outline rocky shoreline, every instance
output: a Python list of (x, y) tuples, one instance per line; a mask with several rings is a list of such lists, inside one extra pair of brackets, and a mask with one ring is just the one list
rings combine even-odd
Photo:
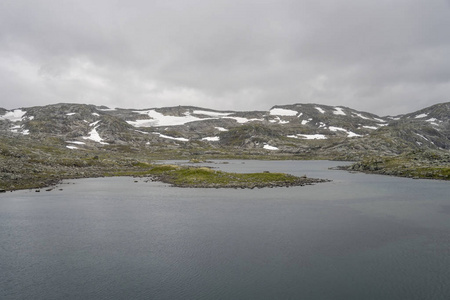
[(148, 181), (157, 181), (167, 183), (175, 187), (192, 188), (239, 188), (244, 189), (286, 187), (310, 185), (330, 181), (325, 179), (309, 178), (305, 176), (298, 177), (287, 174), (263, 172), (264, 173), (240, 174), (217, 171), (203, 167), (193, 167), (155, 164), (134, 160), (110, 160), (94, 157), (80, 162), (75, 157), (69, 162), (62, 163), (54, 158), (46, 161), (32, 164), (22, 158), (12, 158), (0, 161), (0, 193), (24, 189), (54, 189), (62, 180), (73, 179), (105, 177), (126, 176), (144, 178)]
[[(213, 188), (217, 189), (221, 188), (238, 189), (272, 188), (289, 187), (313, 185), (319, 183), (331, 182), (331, 180), (314, 178), (308, 178), (305, 176), (299, 177), (294, 180), (282, 180), (262, 182), (235, 181), (227, 183), (200, 182), (188, 183), (176, 183), (171, 176), (163, 175), (152, 175), (150, 176), (139, 176), (139, 178), (143, 178), (145, 182), (160, 182), (169, 184), (174, 187), (185, 188)], [(56, 190), (63, 180), (88, 178), (109, 177), (114, 177), (112, 176), (81, 176), (77, 177), (66, 177), (56, 180), (49, 180), (35, 186), (24, 188), (15, 188), (14, 186), (10, 189), (0, 189), (0, 193), (5, 193), (8, 191), (12, 192), (12, 191), (24, 189), (35, 189), (36, 192), (40, 192), (42, 188), (48, 191)], [(134, 175), (129, 177), (135, 177)]]
[(412, 178), (415, 179), (427, 179), (450, 180), (450, 154), (444, 154), (427, 151), (417, 151), (395, 156), (385, 156), (367, 157), (351, 165), (338, 167), (337, 169), (346, 170), (352, 172), (359, 172), (392, 176)]
[(149, 180), (153, 181), (162, 182), (170, 184), (175, 187), (188, 188), (222, 188), (245, 189), (266, 188), (289, 187), (300, 186), (313, 185), (319, 183), (331, 182), (331, 180), (325, 179), (311, 178), (305, 177), (307, 176), (298, 177), (293, 180), (281, 180), (262, 182), (249, 182), (244, 180), (240, 181), (234, 181), (227, 183), (202, 182), (180, 183), (175, 182), (171, 176), (161, 175), (149, 177)]
[[(159, 152), (146, 149), (113, 151), (104, 149), (77, 151), (73, 152), (60, 145), (58, 140), (47, 138), (43, 138), (30, 143), (30, 139), (22, 138), (11, 139), (0, 136), (0, 192), (24, 189), (40, 189), (53, 186), (65, 179), (70, 179), (121, 176), (130, 176), (143, 177), (167, 183), (179, 187), (202, 188), (244, 188), (248, 189), (268, 187), (278, 187), (301, 186), (325, 182), (329, 180), (294, 176), (276, 173), (239, 174), (216, 171), (207, 168), (195, 167), (165, 166), (155, 163), (162, 160), (179, 159), (194, 162), (200, 162), (209, 159), (226, 159), (223, 157), (209, 156), (197, 154), (191, 150), (185, 153), (174, 153), (167, 151)], [(428, 150), (409, 152), (394, 156), (367, 156), (352, 165), (341, 168), (352, 171), (417, 178), (426, 178), (446, 180), (450, 180), (450, 154)], [(238, 159), (264, 159), (264, 157), (250, 157), (245, 154), (228, 153), (231, 158)], [(267, 155), (265, 159), (276, 158)]]

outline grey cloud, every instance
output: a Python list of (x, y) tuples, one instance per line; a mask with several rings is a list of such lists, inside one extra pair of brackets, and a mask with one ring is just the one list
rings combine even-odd
[(343, 105), (380, 114), (405, 113), (434, 103), (448, 101), (450, 76), (449, 67), (450, 39), (446, 31), (450, 26), (450, 7), (448, 1), (367, 1), (355, 0), (337, 1), (283, 0), (209, 1), (203, 0), (183, 1), (179, 0), (167, 1), (76, 1), (1, 1), (0, 6), (0, 79), (2, 91), (0, 106), (9, 108), (60, 102), (84, 102), (123, 107), (147, 107), (186, 104), (222, 109), (268, 109), (271, 105), (299, 102), (314, 102), (333, 105)]

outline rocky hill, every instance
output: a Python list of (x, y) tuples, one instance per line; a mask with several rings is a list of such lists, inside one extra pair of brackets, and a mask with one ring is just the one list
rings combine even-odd
[(450, 147), (450, 103), (442, 103), (411, 113), (394, 117), (381, 117), (371, 113), (358, 111), (347, 107), (312, 104), (298, 104), (274, 106), (269, 111), (218, 111), (204, 108), (185, 106), (157, 108), (141, 110), (112, 108), (101, 106), (77, 104), (58, 104), (39, 107), (19, 108), (10, 111), (0, 108), (0, 134), (4, 137), (14, 138), (19, 136), (32, 141), (51, 137), (59, 141), (60, 146), (71, 151), (78, 151), (90, 149), (114, 150), (127, 148), (138, 149), (154, 149), (187, 150), (205, 154), (217, 154), (230, 152), (249, 153), (255, 155), (289, 155), (307, 158), (356, 159), (369, 155), (394, 155), (418, 149), (425, 150), (448, 151)]

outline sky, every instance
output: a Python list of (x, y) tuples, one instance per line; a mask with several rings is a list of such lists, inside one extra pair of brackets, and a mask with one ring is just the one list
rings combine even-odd
[(9, 109), (58, 103), (83, 103), (125, 108), (148, 108), (183, 105), (190, 105), (221, 110), (267, 110), (276, 105), (307, 103), (345, 106), (382, 115), (394, 115), (412, 112), (434, 104), (450, 101), (450, 0), (208, 0), (1, 0), (0, 5), (0, 107)]

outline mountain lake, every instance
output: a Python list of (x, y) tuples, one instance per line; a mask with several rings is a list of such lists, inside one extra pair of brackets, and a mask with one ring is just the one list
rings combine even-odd
[(348, 162), (322, 161), (264, 161), (216, 160), (209, 163), (197, 164), (234, 172), (285, 172), (295, 175), (331, 179), (332, 182), (300, 187), (249, 189), (209, 189), (175, 188), (159, 182), (149, 182), (144, 178), (120, 177), (67, 180), (51, 191), (25, 190), (0, 194), (0, 299), (347, 299), (450, 299), (450, 182), (421, 180), (348, 172), (328, 169)]

